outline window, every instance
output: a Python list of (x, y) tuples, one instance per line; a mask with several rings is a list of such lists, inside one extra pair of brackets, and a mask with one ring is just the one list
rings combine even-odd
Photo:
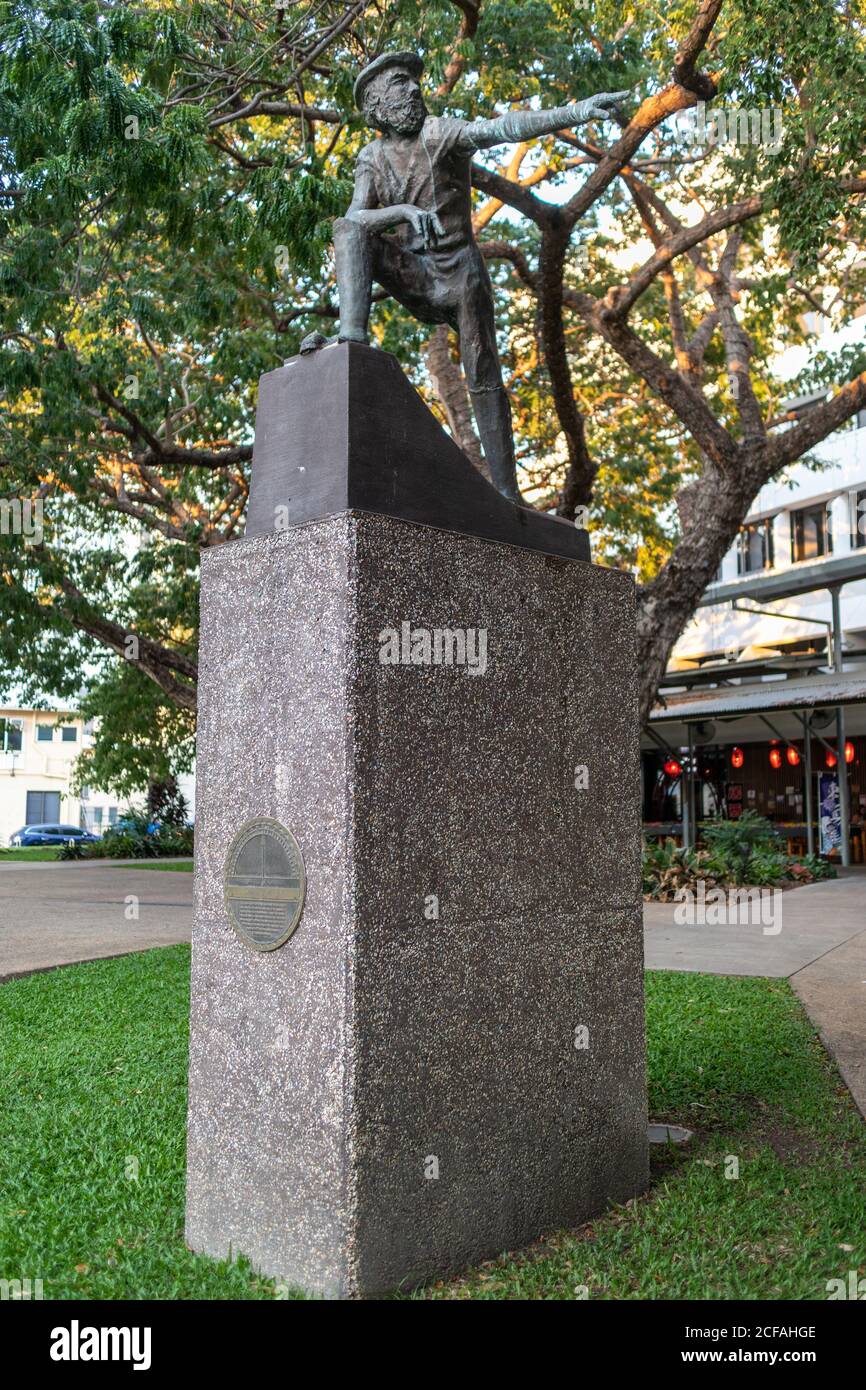
[(77, 728), (72, 725), (63, 725), (61, 735), (63, 742), (77, 742)]
[(51, 742), (53, 739), (54, 726), (49, 724), (36, 724), (36, 734), (37, 742)]
[(856, 428), (861, 428), (866, 427), (866, 409), (858, 411), (856, 415)]
[(60, 808), (60, 791), (27, 791), (26, 796), (26, 813), (25, 824), (30, 825), (58, 820)]
[(93, 808), (92, 817), (94, 829), (98, 829), (101, 828), (103, 819), (103, 810), (102, 806), (97, 808)]
[(828, 504), (822, 504), (791, 513), (791, 527), (792, 561), (796, 562), (815, 559), (832, 553), (832, 536), (830, 512)]
[(854, 549), (866, 547), (866, 488), (849, 493), (850, 505), (850, 518), (851, 548)]
[(108, 823), (113, 826), (117, 823), (118, 815), (118, 807), (111, 807), (108, 811)]
[(79, 794), (79, 799), (83, 802), (90, 799), (90, 790), (89, 786), (81, 786)]
[(773, 527), (772, 518), (742, 527), (739, 535), (737, 555), (738, 563), (738, 574), (745, 574), (772, 568), (774, 562), (773, 549)]
[(23, 736), (23, 725), (21, 720), (14, 720), (0, 719), (0, 752), (9, 753), (20, 752), (22, 748)]

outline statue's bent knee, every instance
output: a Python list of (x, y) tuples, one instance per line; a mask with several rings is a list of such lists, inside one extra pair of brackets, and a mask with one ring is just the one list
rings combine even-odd
[(335, 219), (333, 226), (333, 237), (335, 241), (339, 238), (343, 240), (366, 238), (366, 228), (360, 223), (346, 217)]

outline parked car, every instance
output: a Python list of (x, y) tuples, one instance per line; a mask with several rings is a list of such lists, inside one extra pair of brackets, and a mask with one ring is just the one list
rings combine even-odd
[(25, 847), (63, 845), (73, 841), (84, 844), (95, 843), (98, 837), (79, 827), (61, 824), (40, 824), (25, 826), (10, 837), (10, 844), (15, 847)]

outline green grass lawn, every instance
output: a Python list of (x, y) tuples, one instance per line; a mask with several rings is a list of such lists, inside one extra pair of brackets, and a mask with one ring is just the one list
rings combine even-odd
[[(416, 1298), (574, 1299), (585, 1286), (591, 1298), (824, 1299), (826, 1280), (866, 1269), (863, 1192), (866, 1187), (866, 1132), (852, 1102), (786, 982), (654, 972), (648, 976), (651, 1118), (685, 1123), (696, 1138), (681, 1149), (653, 1149), (654, 1182), (647, 1196), (605, 1214), (578, 1231), (554, 1235), (538, 1245), (412, 1295)], [(179, 946), (40, 974), (0, 986), (0, 1278), (42, 1278), (46, 1298), (256, 1299), (274, 1297), (273, 1287), (241, 1263), (231, 1266), (191, 1254), (183, 1244), (185, 1084), (189, 948)], [(727, 1178), (731, 1155), (739, 1161), (739, 1178)]]
[[(136, 868), (180, 872), (193, 872), (193, 860), (149, 860), (135, 861), (134, 865), (129, 863), (117, 863), (108, 858), (92, 857), (88, 856), (88, 862), (98, 862), (106, 866), (121, 868)], [(0, 864), (7, 861), (53, 861), (58, 859), (62, 846), (44, 846), (46, 847), (4, 848), (0, 847)]]
[(10, 860), (39, 861), (52, 861), (58, 859), (62, 846), (30, 847), (16, 847), (0, 848), (0, 863)]

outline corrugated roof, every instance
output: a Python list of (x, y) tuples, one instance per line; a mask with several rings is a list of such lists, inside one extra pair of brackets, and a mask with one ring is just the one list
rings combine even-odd
[(866, 672), (829, 673), (799, 678), (743, 683), (689, 691), (666, 696), (664, 705), (657, 705), (649, 718), (653, 724), (699, 721), (711, 718), (828, 706), (846, 705), (866, 702)]

